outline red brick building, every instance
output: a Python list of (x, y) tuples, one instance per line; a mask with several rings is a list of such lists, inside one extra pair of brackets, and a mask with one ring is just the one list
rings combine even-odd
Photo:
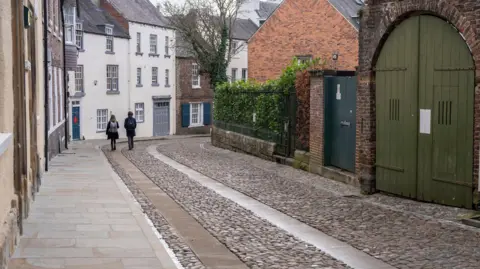
[[(279, 76), (284, 68), (289, 64), (293, 57), (304, 59), (319, 57), (327, 61), (328, 69), (354, 70), (358, 64), (358, 11), (362, 6), (362, 2), (355, 0), (305, 0), (300, 2), (293, 0), (284, 0), (268, 19), (250, 39), (248, 45), (248, 59), (249, 79), (254, 79), (262, 82)], [(339, 55), (337, 62), (332, 60), (334, 53)]]
[[(362, 14), (360, 32), (359, 71), (357, 95), (356, 134), (356, 173), (364, 190), (368, 192), (380, 190), (421, 200), (470, 208), (479, 206), (478, 178), (479, 174), (480, 118), (480, 5), (478, 0), (407, 0), (403, 1), (383, 0), (367, 0)], [(393, 114), (388, 114), (389, 99), (395, 108)], [(395, 80), (394, 76), (406, 78), (393, 83), (387, 84)], [(392, 90), (399, 87), (397, 94)]]

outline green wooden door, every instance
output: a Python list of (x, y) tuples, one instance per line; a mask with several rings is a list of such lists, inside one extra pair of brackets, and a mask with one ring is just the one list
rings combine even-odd
[(351, 172), (355, 172), (355, 146), (356, 124), (356, 77), (352, 76), (331, 76), (325, 78), (325, 143), (324, 147), (325, 151), (325, 165), (340, 168)]
[(417, 16), (407, 20), (394, 30), (381, 52), (377, 66), (376, 87), (377, 104), (377, 188), (392, 193), (438, 203), (469, 208), (472, 206), (473, 154), (473, 122), (474, 76), (473, 60), (465, 43), (455, 28), (441, 19), (431, 16)]

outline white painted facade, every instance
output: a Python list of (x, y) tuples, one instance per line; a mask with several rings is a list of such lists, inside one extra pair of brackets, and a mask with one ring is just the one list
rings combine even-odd
[[(175, 73), (175, 51), (174, 46), (175, 34), (174, 30), (160, 27), (129, 22), (129, 33), (131, 37), (129, 46), (130, 94), (128, 105), (129, 109), (135, 114), (136, 104), (143, 104), (144, 110), (144, 121), (142, 122), (137, 119), (137, 124), (136, 135), (140, 137), (150, 137), (154, 135), (154, 97), (158, 101), (169, 101), (169, 135), (174, 134), (176, 129), (176, 118)], [(156, 53), (151, 51), (150, 40), (151, 35), (155, 35), (157, 40)], [(158, 72), (157, 83), (154, 84), (152, 68), (157, 68)], [(140, 52), (137, 51), (137, 35), (140, 34)], [(137, 84), (137, 72), (140, 68), (140, 84)], [(169, 85), (166, 85), (166, 70), (168, 70), (168, 79)], [(166, 53), (166, 46), (168, 46), (168, 56)], [(166, 37), (168, 37), (168, 44), (166, 44)]]
[(231, 82), (249, 78), (248, 77), (248, 45), (246, 41), (242, 40), (233, 40), (233, 42), (237, 48), (232, 55), (230, 62), (227, 69), (227, 75)]
[[(72, 125), (74, 118), (72, 114), (72, 107), (80, 107), (80, 139), (106, 139), (105, 126), (104, 122), (109, 120), (111, 114), (115, 115), (121, 126), (119, 133), (120, 137), (125, 137), (125, 131), (123, 128), (123, 120), (127, 115), (128, 111), (129, 83), (129, 70), (128, 61), (129, 39), (114, 37), (114, 54), (106, 54), (106, 36), (84, 32), (83, 35), (83, 51), (79, 53), (78, 61), (78, 65), (83, 71), (77, 70), (77, 75), (73, 72), (69, 72), (69, 90), (70, 94), (69, 115), (69, 124), (70, 136), (74, 135)], [(112, 66), (116, 66), (118, 71), (118, 82), (117, 91), (113, 90), (107, 90), (107, 66)], [(107, 110), (106, 117), (97, 117), (97, 110)], [(81, 91), (82, 89), (76, 86), (83, 84), (83, 95)]]

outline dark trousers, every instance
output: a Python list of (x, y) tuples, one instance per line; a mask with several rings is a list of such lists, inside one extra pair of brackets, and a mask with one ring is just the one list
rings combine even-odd
[(112, 137), (111, 142), (111, 149), (114, 150), (116, 149), (116, 139), (113, 139)]
[(129, 149), (133, 149), (134, 147), (134, 140), (133, 138), (135, 137), (131, 136), (128, 136), (128, 143)]

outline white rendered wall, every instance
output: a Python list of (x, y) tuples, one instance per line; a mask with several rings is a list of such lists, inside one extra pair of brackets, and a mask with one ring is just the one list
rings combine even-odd
[[(227, 69), (227, 75), (230, 79), (232, 74), (232, 70), (233, 68), (237, 68), (237, 80), (241, 80), (242, 78), (242, 69), (247, 69), (248, 67), (248, 46), (246, 42), (247, 41), (235, 40), (238, 44), (239, 48), (236, 54), (232, 56), (232, 57)], [(247, 79), (248, 77), (248, 69), (247, 71)]]
[[(135, 103), (144, 103), (144, 108), (145, 122), (137, 124), (136, 134), (140, 137), (149, 137), (153, 136), (153, 102), (152, 97), (157, 96), (170, 96), (170, 134), (175, 134), (176, 123), (175, 72), (175, 54), (174, 43), (170, 44), (169, 53), (171, 57), (165, 57), (165, 37), (168, 36), (171, 43), (175, 38), (175, 34), (173, 30), (141, 24), (133, 23), (129, 23), (129, 33), (131, 37), (130, 44), (130, 84), (130, 96), (129, 107), (133, 113), (135, 108)], [(158, 57), (149, 56), (150, 50), (150, 34), (157, 34), (157, 49)], [(152, 86), (152, 67), (158, 67), (158, 80), (159, 86)], [(136, 55), (137, 33), (141, 33), (141, 52), (144, 55)], [(137, 87), (137, 68), (141, 68), (142, 80), (142, 87)], [(165, 87), (165, 69), (169, 69), (169, 81), (170, 87)]]
[[(120, 137), (125, 137), (125, 131), (123, 128), (123, 119), (127, 117), (128, 109), (129, 83), (128, 52), (129, 40), (122, 38), (114, 38), (114, 50), (115, 54), (106, 54), (106, 37), (102, 35), (84, 33), (84, 52), (79, 52), (78, 65), (83, 65), (84, 69), (84, 86), (85, 96), (78, 98), (70, 98), (69, 116), (72, 110), (71, 102), (80, 100), (80, 138), (91, 139), (106, 139), (105, 131), (97, 131), (97, 109), (108, 109), (108, 120), (111, 114), (115, 115), (121, 126), (119, 133)], [(119, 94), (107, 94), (107, 65), (118, 65), (118, 74)], [(75, 77), (74, 74), (71, 78), (73, 83), (70, 89), (71, 97), (75, 92)], [(72, 117), (70, 117), (70, 135), (72, 135)]]

